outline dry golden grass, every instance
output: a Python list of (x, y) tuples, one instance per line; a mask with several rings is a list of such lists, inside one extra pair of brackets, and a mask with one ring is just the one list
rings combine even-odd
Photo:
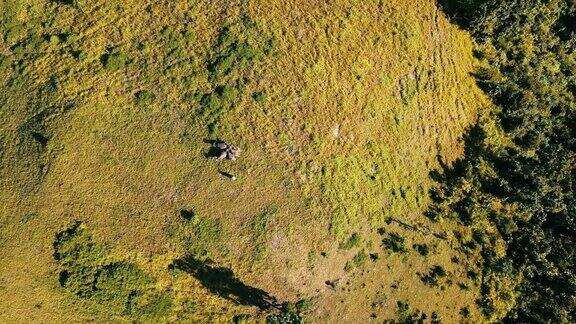
[[(205, 291), (195, 278), (173, 277), (166, 272), (167, 265), (186, 250), (171, 234), (181, 208), (192, 208), (201, 216), (222, 223), (223, 237), (210, 251), (217, 264), (231, 267), (246, 283), (266, 290), (283, 300), (315, 297), (317, 307), (310, 317), (313, 322), (365, 322), (375, 313), (377, 319), (394, 318), (397, 299), (428, 313), (436, 310), (446, 322), (458, 321), (460, 307), (472, 306), (476, 287), (467, 293), (450, 284), (445, 291), (425, 286), (416, 274), (442, 263), (456, 281), (464, 279), (464, 268), (452, 264), (450, 242), (429, 235), (448, 229), (429, 223), (422, 215), (428, 204), (429, 172), (438, 166), (438, 155), (448, 164), (461, 154), (460, 137), (485, 101), (470, 75), (474, 69), (470, 37), (449, 23), (432, 0), (398, 1), (142, 1), (80, 1), (82, 10), (45, 1), (1, 0), (0, 6), (14, 11), (13, 25), (47, 21), (44, 33), (70, 33), (70, 45), (49, 43), (24, 63), (22, 72), (0, 68), (2, 78), (25, 78), (20, 87), (3, 82), (0, 116), (0, 180), (0, 294), (0, 322), (108, 321), (59, 287), (51, 249), (55, 234), (75, 220), (82, 220), (99, 240), (113, 244), (117, 254), (135, 261), (159, 278), (159, 286), (171, 288), (179, 300), (196, 299), (200, 305), (187, 321), (225, 321), (238, 312), (255, 313), (254, 309), (235, 306)], [(258, 104), (248, 94), (225, 116), (223, 137), (239, 144), (245, 152), (236, 164), (205, 159), (205, 125), (196, 117), (198, 105), (181, 99), (188, 90), (210, 91), (203, 61), (223, 25), (245, 14), (275, 38), (275, 50), (248, 73), (246, 93), (265, 91), (266, 99)], [(42, 87), (56, 76), (59, 88), (49, 99), (55, 111), (44, 123), (50, 138), (46, 149), (38, 149), (33, 141), (22, 139), (17, 130), (42, 108), (27, 100), (27, 89)], [(427, 242), (437, 250), (425, 259), (415, 253), (389, 256), (381, 247), (377, 228), (400, 232), (409, 244)], [(361, 233), (363, 249), (381, 254), (378, 261), (347, 273), (343, 268), (358, 250), (340, 251), (337, 245), (354, 232)], [(101, 57), (110, 48), (119, 48), (133, 61), (115, 72), (102, 67)], [(427, 235), (384, 222), (387, 216), (430, 229)], [(142, 90), (152, 91), (157, 98), (148, 106), (135, 105), (134, 94)], [(268, 210), (274, 210), (261, 233), (254, 233), (254, 219)], [(13, 44), (0, 38), (0, 52), (10, 57)], [(333, 292), (323, 282), (341, 277), (342, 286)], [(237, 182), (228, 181), (217, 174), (221, 169), (239, 176)], [(161, 31), (170, 26), (179, 36), (173, 40)], [(81, 50), (83, 59), (74, 59), (69, 50)], [(170, 47), (177, 45), (182, 52), (171, 58)], [(389, 286), (399, 280), (398, 290)], [(21, 217), (35, 215), (25, 222)]]

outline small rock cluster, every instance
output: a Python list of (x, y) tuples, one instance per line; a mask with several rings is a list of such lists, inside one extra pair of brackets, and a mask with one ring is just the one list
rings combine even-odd
[(240, 156), (241, 150), (241, 149), (233, 145), (231, 145), (223, 141), (217, 141), (212, 144), (214, 148), (215, 148), (221, 151), (220, 152), (217, 158), (220, 160), (224, 159), (228, 159), (229, 160), (234, 161)]

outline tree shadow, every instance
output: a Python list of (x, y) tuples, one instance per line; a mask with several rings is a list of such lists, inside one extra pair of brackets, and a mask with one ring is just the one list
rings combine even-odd
[(263, 310), (268, 310), (272, 308), (280, 309), (280, 305), (275, 297), (265, 291), (245, 284), (236, 278), (232, 270), (227, 268), (214, 266), (209, 263), (198, 260), (191, 256), (187, 256), (176, 260), (168, 267), (172, 271), (177, 270), (186, 272), (192, 275), (200, 281), (202, 285), (212, 293), (241, 305), (251, 306), (255, 306)]
[(463, 136), (464, 150), (464, 156), (456, 161), (451, 165), (447, 165), (439, 155), (437, 159), (442, 170), (434, 170), (430, 172), (430, 176), (435, 182), (444, 184), (450, 187), (455, 186), (460, 179), (465, 176), (467, 161), (474, 161), (487, 154), (486, 153), (483, 148), (482, 144), (486, 136), (484, 131), (478, 123), (469, 128)]
[(486, 0), (437, 0), (437, 6), (444, 12), (451, 22), (456, 24), (465, 29), (470, 29), (475, 19), (478, 15), (478, 12), (484, 8), (490, 2)]
[[(439, 155), (437, 158), (440, 165), (440, 170), (432, 170), (429, 174), (431, 178), (438, 186), (430, 189), (429, 193), (432, 203), (424, 214), (433, 221), (437, 221), (442, 213), (442, 208), (440, 207), (444, 201), (446, 196), (451, 196), (453, 188), (458, 188), (461, 180), (465, 178), (470, 170), (471, 164), (486, 156), (487, 154), (482, 145), (486, 135), (484, 131), (479, 124), (475, 124), (467, 130), (463, 138), (465, 151), (463, 157), (455, 161), (450, 165), (446, 164)], [(451, 207), (459, 216), (460, 220), (465, 224), (469, 224), (471, 220), (471, 216), (469, 215), (466, 207), (468, 202), (467, 200), (452, 202)]]

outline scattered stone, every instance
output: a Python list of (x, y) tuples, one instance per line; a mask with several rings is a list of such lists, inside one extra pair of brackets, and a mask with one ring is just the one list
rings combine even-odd
[(212, 145), (215, 149), (219, 150), (217, 159), (218, 158), (219, 160), (226, 159), (233, 161), (234, 161), (240, 156), (241, 150), (241, 149), (233, 145), (231, 145), (223, 141), (217, 141), (212, 144)]
[(339, 138), (340, 134), (340, 124), (339, 126), (338, 124), (334, 126), (332, 130), (332, 134), (334, 138)]

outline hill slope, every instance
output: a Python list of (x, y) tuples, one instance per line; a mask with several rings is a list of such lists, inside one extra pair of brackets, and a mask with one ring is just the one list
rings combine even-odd
[[(196, 277), (167, 270), (174, 260), (186, 255), (230, 269), (244, 284), (261, 289), (282, 301), (312, 298), (314, 307), (308, 318), (322, 322), (396, 318), (398, 301), (451, 322), (457, 319), (464, 301), (472, 307), (477, 288), (466, 277), (466, 267), (451, 261), (459, 257), (445, 237), (446, 225), (431, 223), (422, 215), (428, 205), (429, 173), (442, 162), (449, 164), (463, 152), (459, 139), (485, 101), (470, 75), (474, 68), (471, 39), (439, 13), (434, 1), (194, 1), (56, 1), (1, 0), (0, 91), (0, 181), (0, 288), (5, 296), (0, 303), (3, 321), (58, 322), (68, 320), (130, 319), (130, 314), (103, 309), (100, 302), (76, 296), (58, 281), (63, 265), (53, 258), (55, 236), (79, 220), (96, 241), (111, 248), (103, 259), (131, 262), (154, 278), (154, 289), (169, 293), (173, 309), (163, 319), (229, 320), (234, 314), (257, 314), (258, 306), (220, 298)], [(205, 142), (219, 137), (240, 146), (244, 153), (236, 163), (206, 158), (210, 145)], [(424, 284), (427, 271), (439, 264), (449, 275), (440, 283), (444, 290)], [(416, 243), (430, 251), (424, 258), (411, 247)], [(237, 181), (227, 180), (220, 172), (236, 175)]]

